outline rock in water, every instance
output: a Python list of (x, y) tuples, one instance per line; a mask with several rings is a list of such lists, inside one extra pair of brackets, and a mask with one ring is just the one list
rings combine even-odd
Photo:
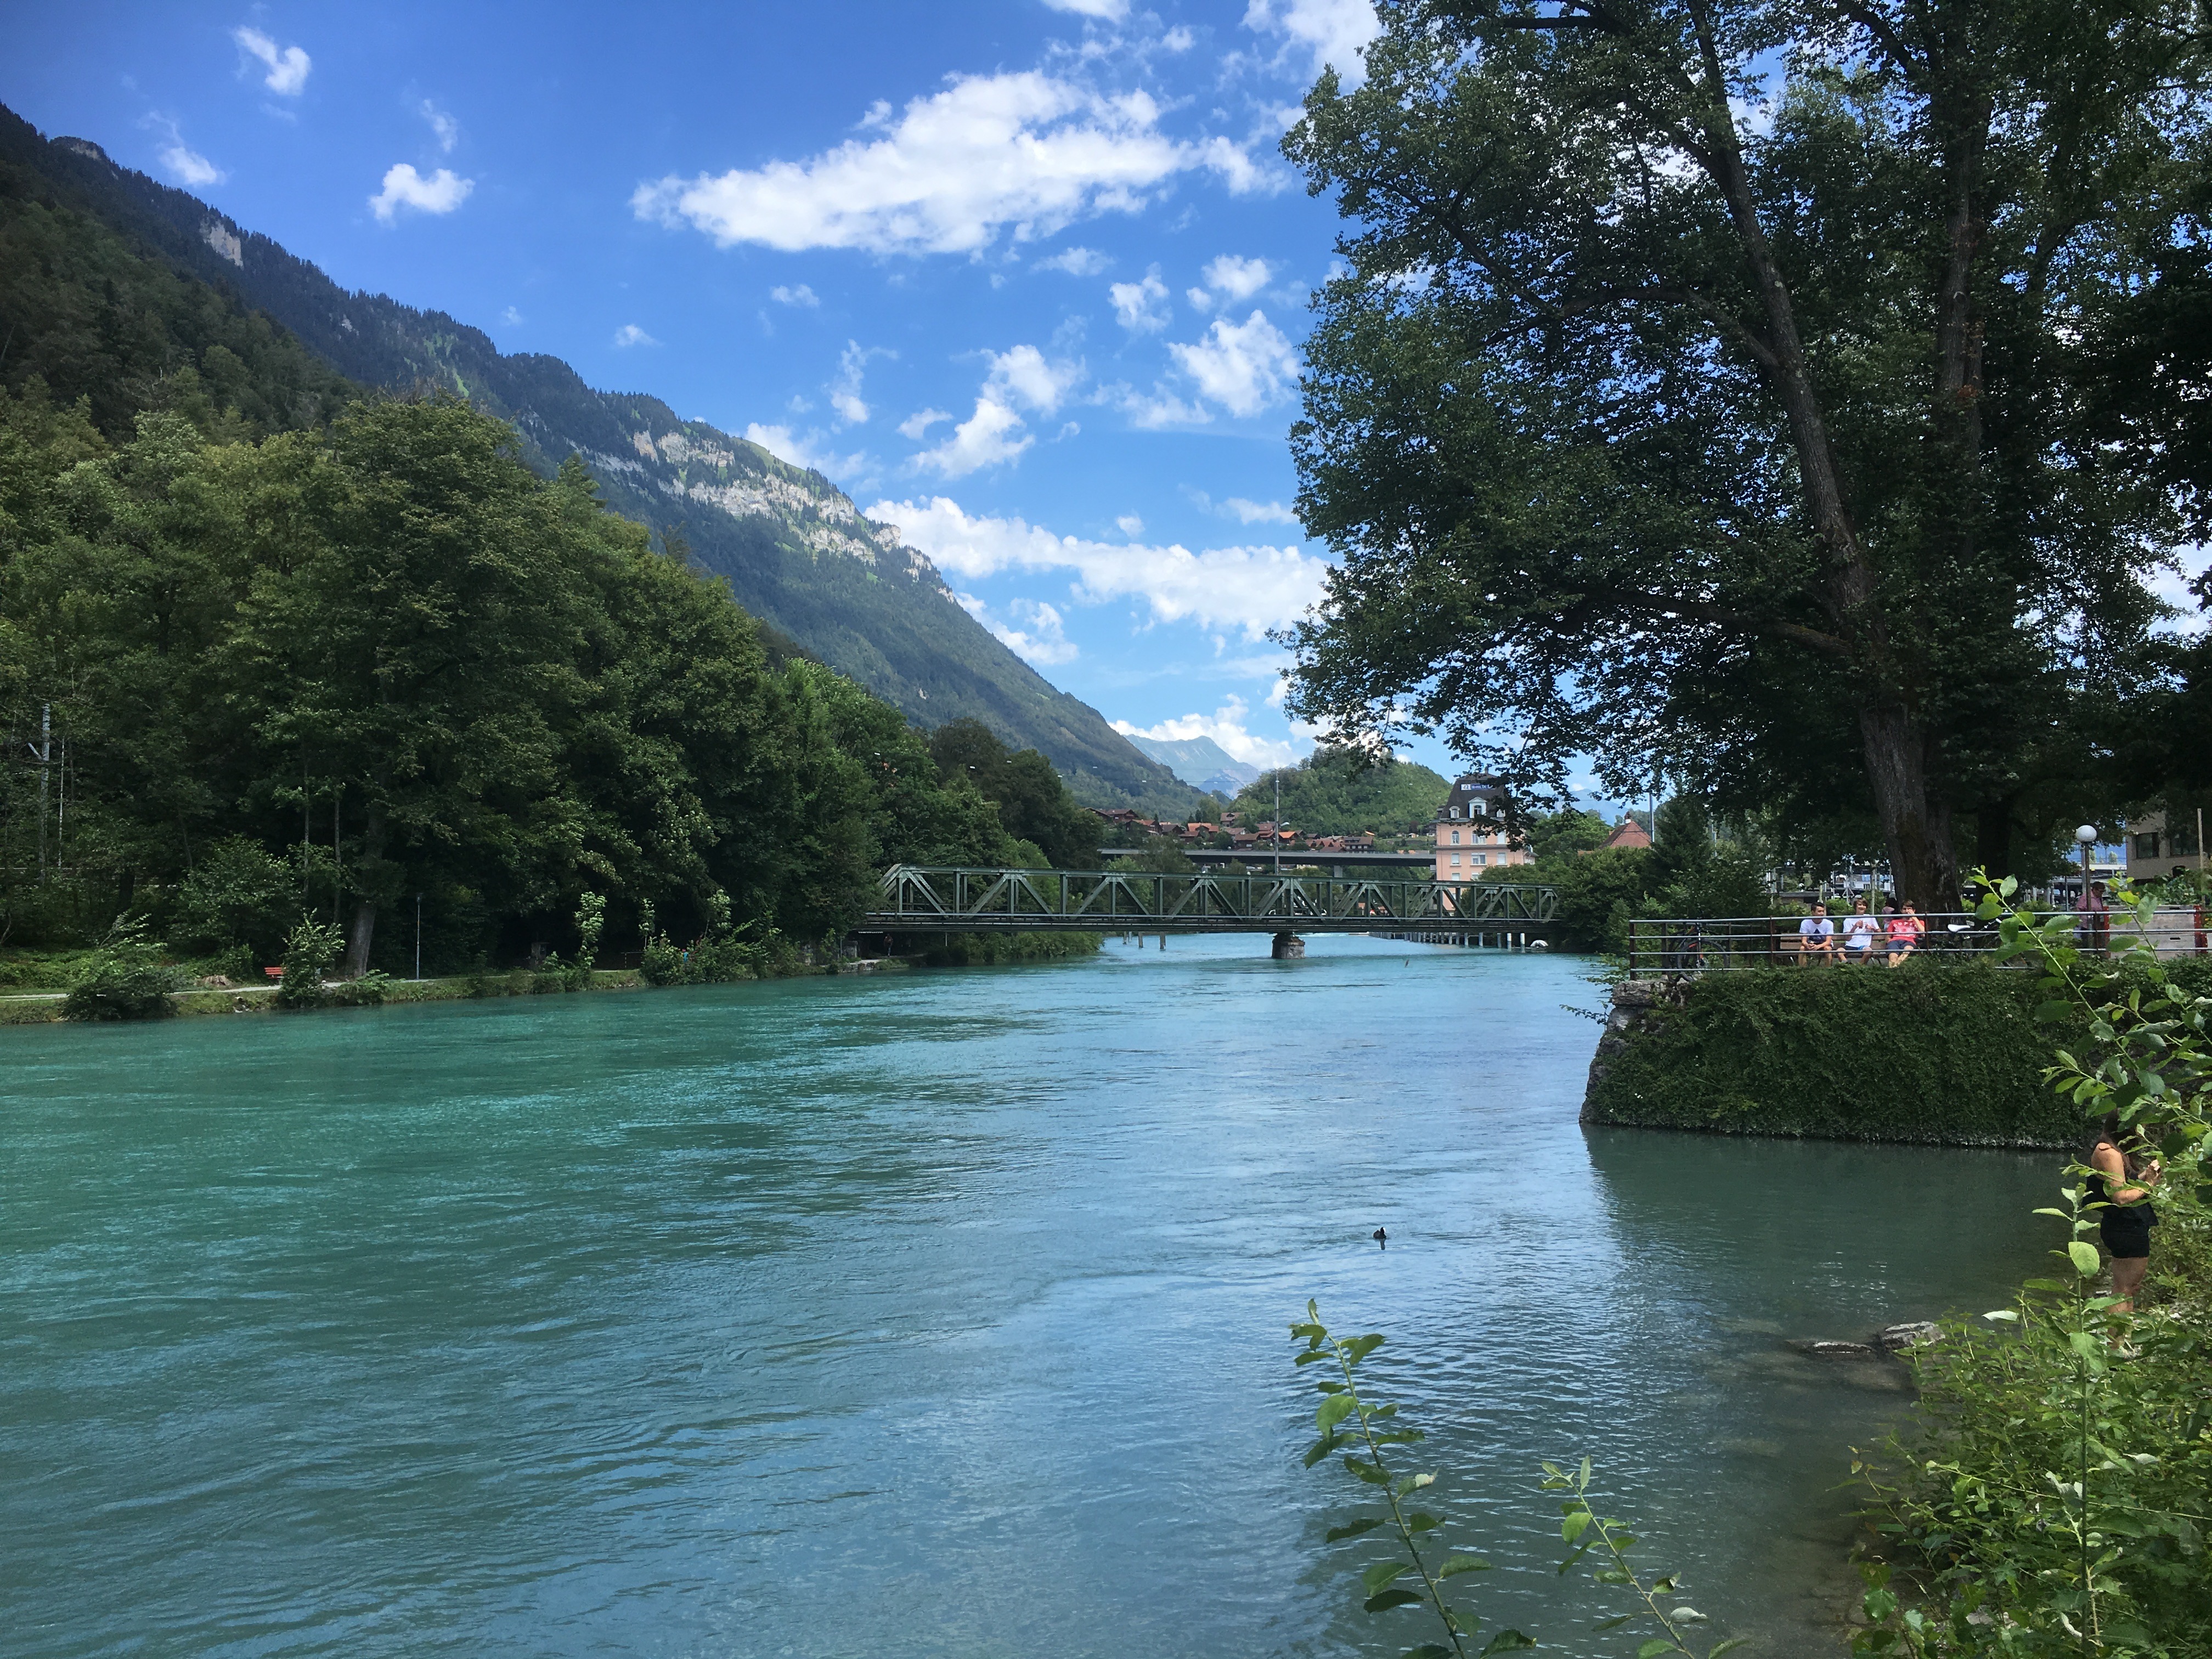
[(1936, 1343), (1942, 1340), (1942, 1331), (1935, 1322), (1923, 1321), (1897, 1323), (1884, 1328), (1875, 1334), (1874, 1342), (1882, 1350), (1893, 1352), (1911, 1347)]
[(1883, 1351), (1869, 1344), (1837, 1340), (1817, 1340), (1793, 1341), (1790, 1346), (1800, 1352), (1814, 1357), (1840, 1359), (1861, 1359), (1879, 1358)]

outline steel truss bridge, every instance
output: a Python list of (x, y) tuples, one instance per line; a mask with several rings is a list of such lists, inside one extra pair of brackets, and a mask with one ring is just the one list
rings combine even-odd
[(878, 903), (858, 926), (863, 933), (973, 932), (1002, 930), (1162, 933), (1518, 933), (1551, 920), (1556, 912), (1557, 890), (1543, 885), (1262, 873), (1182, 875), (896, 866), (882, 876)]

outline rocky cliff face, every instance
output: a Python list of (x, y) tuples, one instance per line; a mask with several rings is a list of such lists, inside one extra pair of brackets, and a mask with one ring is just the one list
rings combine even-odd
[(89, 139), (45, 139), (13, 113), (0, 109), (0, 154), (40, 173), (65, 204), (91, 214), (189, 272), (266, 312), (340, 372), (367, 386), (452, 390), (515, 425), (531, 465), (548, 474), (572, 452), (585, 459), (611, 508), (683, 544), (701, 568), (726, 580), (737, 601), (811, 655), (851, 677), (926, 726), (973, 716), (1016, 747), (1042, 750), (1083, 801), (1184, 817), (1195, 809), (1198, 793), (1113, 730), (1096, 710), (1055, 689), (966, 613), (926, 555), (903, 544), (896, 526), (872, 523), (822, 474), (789, 465), (760, 447), (699, 422), (682, 421), (656, 397), (595, 391), (557, 357), (501, 354), (488, 336), (441, 313), (416, 311), (381, 295), (343, 291), (316, 268), (187, 194), (117, 166)]

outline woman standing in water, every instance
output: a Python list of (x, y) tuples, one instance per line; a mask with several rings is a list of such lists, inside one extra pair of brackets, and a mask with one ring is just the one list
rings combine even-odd
[(2086, 1182), (2088, 1202), (2105, 1206), (2099, 1212), (2100, 1236), (2112, 1261), (2112, 1282), (2118, 1311), (2132, 1312), (2134, 1298), (2147, 1270), (2150, 1230), (2158, 1218), (2148, 1199), (2160, 1174), (2157, 1159), (2146, 1156), (2139, 1134), (2124, 1128), (2118, 1111), (2107, 1114), (2094, 1138), (2086, 1160), (2093, 1171)]

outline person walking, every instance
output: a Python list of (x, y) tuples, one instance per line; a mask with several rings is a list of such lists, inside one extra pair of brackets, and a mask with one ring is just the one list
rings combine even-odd
[(1842, 928), (1844, 959), (1850, 963), (1863, 963), (1872, 959), (1872, 948), (1882, 933), (1881, 920), (1869, 914), (1867, 902), (1862, 898), (1855, 902), (1853, 914), (1844, 921)]
[(2118, 1111), (2108, 1113), (2094, 1137), (2085, 1161), (2092, 1170), (2085, 1183), (2087, 1201), (2098, 1212), (2100, 1237), (2110, 1257), (2115, 1311), (2133, 1312), (2135, 1297), (2147, 1270), (2151, 1228), (2159, 1219), (2148, 1198), (2161, 1173), (2160, 1163), (2149, 1155), (2138, 1133), (2124, 1128)]
[(1800, 922), (1798, 948), (1801, 964), (1808, 958), (1824, 961), (1833, 959), (1835, 923), (1829, 918), (1825, 903), (1815, 902), (1810, 914)]
[(1925, 932), (1925, 923), (1918, 915), (1913, 901), (1904, 901), (1901, 913), (1893, 908), (1887, 923), (1887, 964), (1893, 968), (1899, 966), (1915, 949), (1921, 936)]

